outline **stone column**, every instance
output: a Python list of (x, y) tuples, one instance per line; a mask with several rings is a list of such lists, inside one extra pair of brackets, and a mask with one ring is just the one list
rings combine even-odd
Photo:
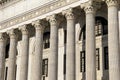
[(0, 33), (0, 80), (4, 80), (4, 76), (5, 66), (5, 40), (3, 36), (3, 33)]
[(118, 17), (118, 4), (117, 0), (107, 0), (108, 10), (108, 42), (109, 56), (109, 79), (112, 80), (120, 80), (120, 60), (119, 45), (119, 32)]
[(41, 22), (42, 21), (39, 20), (35, 21), (32, 23), (34, 26), (36, 30), (36, 34), (35, 39), (36, 40), (35, 43), (35, 47), (34, 60), (32, 61), (34, 61), (33, 65), (34, 63), (33, 70), (33, 80), (42, 80), (42, 63), (43, 49), (43, 37), (44, 27)]
[(9, 62), (8, 69), (8, 75), (7, 80), (15, 80), (16, 73), (15, 75), (16, 67), (16, 53), (17, 49), (15, 48), (17, 48), (16, 35), (13, 29), (9, 31), (8, 32), (10, 39), (10, 44), (9, 55), (8, 64)]
[(74, 20), (75, 22), (74, 17), (73, 11), (71, 8), (65, 11), (63, 11), (63, 16), (64, 14), (67, 20), (67, 37), (66, 52), (66, 80), (75, 80), (75, 24)]
[(28, 64), (29, 50), (29, 37), (28, 32), (27, 25), (24, 25), (19, 28), (21, 30), (22, 34), (22, 44), (20, 56), (21, 57), (20, 66), (20, 80), (27, 80), (28, 76)]
[(94, 10), (93, 6), (89, 5), (87, 6), (85, 6), (84, 11), (85, 9), (86, 17), (86, 47), (85, 45), (86, 49), (86, 80), (96, 80), (96, 54), (95, 49), (96, 51), (95, 46), (95, 41), (96, 43), (95, 38), (95, 8)]
[(54, 15), (50, 16), (46, 19), (48, 19), (50, 23), (50, 50), (48, 62), (48, 74), (49, 80), (57, 80), (57, 73), (58, 75), (57, 71), (58, 73), (57, 67), (58, 69), (58, 27), (56, 19), (56, 16)]

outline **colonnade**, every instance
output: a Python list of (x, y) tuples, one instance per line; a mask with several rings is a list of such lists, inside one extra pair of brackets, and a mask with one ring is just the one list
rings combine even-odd
[[(120, 60), (119, 51), (119, 38), (118, 16), (118, 4), (117, 0), (106, 0), (106, 2), (108, 6), (108, 35), (109, 55), (109, 80), (120, 80), (120, 63), (119, 58)], [(83, 6), (86, 16), (86, 80), (96, 80), (96, 66), (95, 57), (96, 59), (95, 52), (95, 34), (94, 30), (95, 22), (95, 14), (97, 9), (95, 5), (94, 7), (94, 3), (92, 4), (90, 4)], [(62, 13), (65, 17), (67, 22), (67, 39), (66, 58), (66, 80), (75, 80), (75, 16), (72, 8), (71, 8), (62, 12)], [(56, 14), (55, 14), (46, 18), (46, 19), (50, 24), (50, 46), (49, 61), (48, 66), (49, 64), (48, 70), (48, 74), (49, 80), (57, 80), (58, 74), (57, 76), (58, 70), (58, 19), (56, 18)], [(33, 21), (32, 24), (35, 28), (35, 54), (33, 62), (34, 62), (33, 73), (33, 80), (41, 80), (42, 74), (42, 65), (43, 41), (43, 35), (45, 27), (42, 23), (42, 20), (35, 20), (37, 21)], [(22, 35), (22, 48), (20, 56), (21, 56), (21, 60), (20, 65), (21, 63), (20, 72), (20, 80), (27, 80), (28, 74), (28, 65), (29, 45), (29, 33), (27, 27), (27, 25), (22, 25), (24, 26), (20, 26), (19, 29), (21, 31)], [(16, 56), (16, 50), (17, 40), (17, 36), (15, 32), (15, 28), (10, 30), (6, 33), (9, 34), (10, 40), (9, 60), (8, 72), (8, 76), (7, 80), (15, 80), (15, 76)], [(4, 76), (5, 58), (5, 40), (4, 33), (0, 33), (0, 80), (4, 80)]]

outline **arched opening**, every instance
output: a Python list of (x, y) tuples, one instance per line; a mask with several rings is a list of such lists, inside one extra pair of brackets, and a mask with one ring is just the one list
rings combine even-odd
[[(103, 17), (98, 16), (96, 17), (95, 18), (95, 34), (96, 36), (107, 35), (108, 33), (108, 24), (107, 20)], [(79, 40), (85, 40), (86, 34), (86, 25), (84, 25), (81, 30), (79, 37)]]

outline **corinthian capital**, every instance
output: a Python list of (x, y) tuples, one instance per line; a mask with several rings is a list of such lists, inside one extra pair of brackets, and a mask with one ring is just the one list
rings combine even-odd
[(8, 34), (10, 38), (16, 38), (16, 36), (15, 29), (10, 29), (12, 30), (8, 30), (7, 33)]
[(113, 6), (118, 6), (118, 1), (116, 0), (106, 0), (106, 2), (108, 6), (108, 7)]
[(95, 13), (96, 9), (97, 8), (95, 8), (91, 5), (87, 6), (84, 8), (84, 9), (87, 15), (87, 13)]
[(73, 9), (71, 8), (69, 9), (68, 9), (62, 12), (63, 16), (64, 14), (66, 18), (69, 19), (74, 19)]
[(81, 8), (83, 8), (86, 13), (86, 14), (91, 13), (95, 13), (97, 9), (99, 9), (101, 7), (101, 3), (97, 1), (91, 1), (81, 4)]
[(44, 32), (45, 26), (44, 24), (46, 23), (42, 20), (35, 20), (37, 21), (33, 21), (32, 24), (34, 26), (36, 30), (40, 30)]
[(57, 25), (56, 15), (54, 14), (55, 15), (48, 16), (46, 19), (50, 22), (51, 26), (53, 25)]
[(24, 34), (28, 35), (28, 31), (27, 26), (26, 24), (21, 26), (20, 25), (19, 30), (21, 30), (22, 34), (26, 35)]

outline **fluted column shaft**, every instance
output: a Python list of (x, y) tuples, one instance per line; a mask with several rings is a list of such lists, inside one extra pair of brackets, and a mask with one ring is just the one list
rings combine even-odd
[(16, 50), (17, 46), (16, 39), (16, 33), (15, 35), (14, 30), (10, 30), (9, 32), (8, 30), (8, 33), (10, 37), (10, 44), (9, 55), (8, 64), (9, 62), (8, 69), (8, 75), (7, 80), (15, 80), (16, 73), (15, 75), (16, 67)]
[(20, 80), (27, 80), (28, 76), (28, 60), (29, 54), (28, 56), (29, 50), (29, 38), (28, 34), (27, 25), (24, 25), (20, 27), (20, 29), (22, 33), (22, 44), (20, 56), (21, 56), (20, 67)]
[(35, 41), (36, 39), (35, 44), (35, 48), (34, 61), (33, 59), (34, 63), (33, 62), (34, 66), (33, 70), (34, 68), (33, 73), (33, 80), (42, 80), (42, 62), (43, 48), (43, 38), (44, 26), (42, 26), (39, 20), (34, 22), (33, 23), (33, 24), (36, 30), (36, 34)]
[(91, 6), (87, 6), (85, 7), (86, 17), (86, 80), (96, 80), (96, 60), (95, 45), (95, 41), (96, 43), (95, 38), (95, 8), (94, 10), (93, 6), (89, 5)]
[(53, 15), (49, 17), (50, 27), (50, 51), (49, 56), (48, 69), (48, 74), (49, 80), (57, 80), (57, 76), (58, 72), (57, 74), (58, 70), (57, 71), (58, 63), (58, 29), (57, 22), (55, 16), (56, 15)]
[(5, 64), (5, 39), (3, 37), (3, 33), (0, 33), (0, 80), (4, 80), (4, 76)]
[(66, 53), (66, 80), (75, 80), (75, 26), (74, 17), (73, 10), (72, 9), (68, 9), (67, 11), (66, 9), (65, 16), (67, 20), (67, 38)]
[(107, 1), (108, 7), (108, 38), (109, 52), (109, 79), (112, 80), (120, 80), (120, 60), (119, 45), (119, 32), (118, 17), (118, 4), (117, 0), (112, 0), (108, 1), (110, 0)]

